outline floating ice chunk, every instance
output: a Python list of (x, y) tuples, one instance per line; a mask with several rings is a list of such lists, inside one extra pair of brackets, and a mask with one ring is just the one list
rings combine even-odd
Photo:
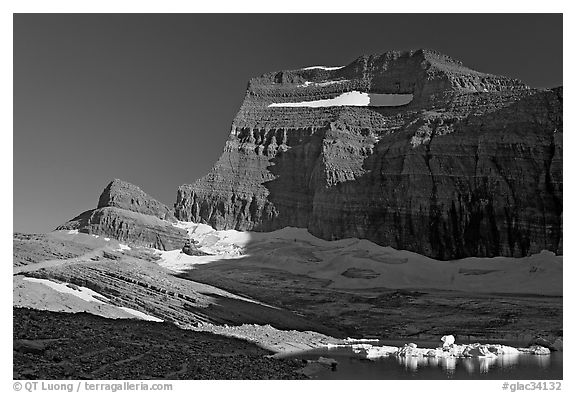
[(368, 93), (356, 91), (352, 91), (343, 93), (335, 98), (300, 102), (273, 103), (267, 106), (270, 107), (323, 107), (346, 106), (357, 106), (366, 107), (370, 106), (375, 107), (392, 107), (405, 105), (411, 102), (413, 98), (413, 94), (382, 94)]
[(112, 239), (105, 237), (104, 239), (105, 241), (109, 241)]
[(498, 344), (480, 344), (470, 344), (458, 345), (454, 344), (450, 347), (428, 348), (419, 348), (414, 344), (406, 344), (402, 347), (378, 346), (373, 346), (370, 344), (352, 344), (352, 351), (359, 354), (366, 353), (367, 359), (376, 359), (393, 355), (399, 358), (403, 358), (407, 359), (414, 358), (423, 358), (452, 359), (470, 357), (484, 359), (492, 359), (504, 356), (516, 356), (522, 352), (537, 355), (546, 355), (546, 348), (533, 346), (529, 348), (515, 348)]
[(77, 234), (79, 233), (78, 229), (73, 229), (75, 230), (70, 230), (66, 233), (71, 234)]
[(366, 358), (371, 359), (375, 359), (385, 357), (387, 357), (398, 353), (399, 349), (398, 347), (388, 346), (373, 346), (367, 349), (366, 350)]
[(446, 335), (441, 338), (441, 340), (443, 343), (443, 347), (448, 347), (454, 344), (455, 343), (455, 339), (453, 335)]
[(516, 348), (508, 346), (498, 344), (494, 344), (492, 345), (488, 345), (488, 349), (492, 352), (498, 355), (518, 355), (520, 352)]
[(529, 353), (535, 355), (550, 355), (551, 351), (547, 348), (539, 345), (533, 345), (528, 348), (518, 348), (519, 352), (525, 353)]
[(466, 348), (463, 352), (463, 356), (470, 357), (497, 357), (498, 355), (491, 351), (487, 345), (471, 345)]

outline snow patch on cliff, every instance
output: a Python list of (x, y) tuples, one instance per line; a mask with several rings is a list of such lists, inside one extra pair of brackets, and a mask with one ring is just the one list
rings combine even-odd
[(336, 81), (316, 82), (305, 81), (303, 84), (297, 85), (297, 87), (307, 87), (312, 86), (319, 87), (323, 87), (331, 85), (336, 84), (347, 82), (350, 80), (338, 80)]
[(311, 66), (309, 67), (303, 68), (300, 70), (310, 70), (314, 69), (331, 70), (335, 70), (340, 69), (346, 67), (344, 66), (334, 66), (330, 67), (324, 66)]
[(267, 106), (270, 107), (332, 107), (336, 106), (387, 107), (393, 107), (405, 105), (411, 102), (413, 98), (413, 94), (383, 94), (367, 93), (356, 91), (352, 91), (343, 93), (335, 98), (300, 102), (273, 103)]

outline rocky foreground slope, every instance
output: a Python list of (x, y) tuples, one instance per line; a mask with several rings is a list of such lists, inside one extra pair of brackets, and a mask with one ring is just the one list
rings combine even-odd
[(73, 314), (14, 308), (14, 379), (140, 379), (301, 379), (306, 378), (298, 371), (303, 367), (301, 362), (276, 359), (265, 356), (271, 353), (245, 341), (213, 334), (179, 329), (173, 324), (128, 320), (112, 320), (84, 313)]
[(477, 72), (446, 56), (433, 51), (420, 50), (361, 57), (344, 67), (313, 67), (269, 73), (250, 80), (244, 101), (235, 119), (223, 153), (211, 172), (191, 185), (183, 185), (178, 190), (174, 216), (180, 220), (207, 223), (217, 229), (268, 231), (288, 226), (307, 228), (314, 235), (328, 240), (352, 237), (368, 239), (379, 244), (412, 251), (438, 259), (453, 259), (471, 256), (524, 256), (546, 250), (562, 254), (562, 88), (546, 90), (530, 88), (518, 80)]

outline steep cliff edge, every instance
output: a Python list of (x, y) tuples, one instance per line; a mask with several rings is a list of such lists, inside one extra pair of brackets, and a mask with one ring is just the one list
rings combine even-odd
[(287, 226), (306, 227), (314, 235), (327, 239), (351, 237), (366, 238), (379, 244), (412, 251), (439, 259), (451, 259), (469, 256), (522, 256), (546, 250), (562, 254), (562, 88), (547, 90), (533, 89), (514, 79), (477, 72), (446, 56), (433, 51), (420, 50), (361, 57), (344, 67), (313, 67), (269, 73), (250, 80), (244, 101), (234, 121), (222, 155), (210, 173), (192, 185), (183, 185), (178, 190), (174, 213), (179, 220), (207, 223), (218, 229), (269, 231)]
[(148, 195), (138, 187), (116, 178), (105, 188), (100, 197), (97, 208), (83, 213), (55, 229), (58, 230), (77, 230), (81, 232), (106, 236), (130, 243), (165, 250), (180, 249), (188, 237), (186, 231), (174, 227), (171, 223), (177, 221), (171, 209)]

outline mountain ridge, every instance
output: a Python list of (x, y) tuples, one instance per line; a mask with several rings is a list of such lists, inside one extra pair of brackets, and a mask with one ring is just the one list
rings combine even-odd
[[(562, 87), (551, 89), (532, 89), (516, 79), (488, 74), (469, 69), (457, 60), (433, 50), (413, 50), (361, 56), (342, 67), (310, 67), (266, 73), (250, 79), (244, 100), (234, 120), (222, 154), (209, 173), (193, 183), (179, 186), (173, 210), (149, 197), (139, 188), (117, 180), (109, 185), (99, 200), (100, 215), (108, 216), (131, 211), (171, 222), (176, 220), (206, 223), (217, 229), (271, 231), (288, 226), (306, 228), (315, 236), (329, 240), (350, 237), (365, 238), (378, 244), (411, 251), (442, 260), (468, 257), (525, 256), (546, 250), (562, 254)], [(335, 98), (351, 92), (369, 95), (367, 104), (333, 106)], [(373, 102), (373, 97), (412, 94), (410, 102), (397, 106)], [(104, 221), (90, 211), (88, 220), (75, 218), (67, 227), (81, 227)], [(322, 103), (319, 107), (285, 107), (282, 103)], [(107, 224), (98, 231), (120, 233)], [(130, 225), (138, 225), (130, 212)]]
[[(471, 256), (525, 256), (546, 249), (561, 254), (562, 130), (562, 89), (532, 89), (516, 79), (477, 72), (438, 52), (421, 51), (389, 52), (379, 56), (361, 56), (343, 68), (313, 68), (266, 73), (250, 80), (243, 104), (233, 122), (231, 132), (223, 153), (211, 172), (193, 184), (179, 187), (175, 209), (176, 217), (181, 220), (207, 223), (218, 229), (269, 231), (286, 226), (307, 227), (314, 235), (327, 239), (349, 237), (366, 238), (380, 244), (417, 252), (439, 259), (450, 259)], [(333, 107), (303, 108), (271, 107), (271, 103), (328, 100), (350, 91), (378, 92), (384, 94), (414, 94), (411, 102), (401, 107)]]

